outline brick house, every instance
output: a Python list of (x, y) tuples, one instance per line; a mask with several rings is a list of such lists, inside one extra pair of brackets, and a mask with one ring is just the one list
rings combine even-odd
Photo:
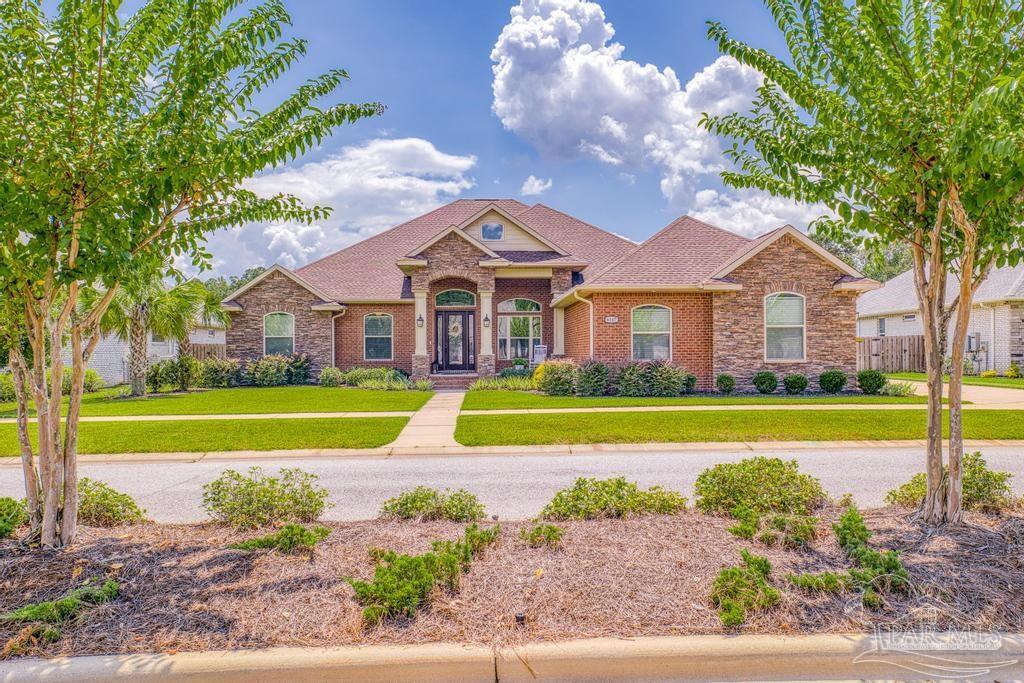
[(856, 363), (856, 296), (879, 286), (788, 225), (752, 240), (684, 216), (640, 245), (540, 204), (528, 206), (514, 200), (458, 200), (294, 271), (275, 265), (222, 302), (233, 318), (227, 334), (228, 356), (250, 359), (269, 353), (307, 353), (316, 372), (325, 367), (386, 366), (443, 382), (464, 381), (498, 372), (520, 358), (532, 360), (538, 346), (546, 347), (548, 356), (622, 364), (632, 360), (670, 359), (697, 375), (700, 389), (712, 388), (716, 373), (734, 373), (741, 387), (748, 387), (751, 375), (762, 368), (815, 375), (833, 366), (853, 373)]

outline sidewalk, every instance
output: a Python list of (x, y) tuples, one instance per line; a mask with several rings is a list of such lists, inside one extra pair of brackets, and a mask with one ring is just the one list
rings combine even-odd
[[(973, 404), (1010, 409), (1016, 409), (1024, 405), (1024, 389), (1019, 389), (981, 386), (968, 384), (962, 384), (962, 396), (964, 401), (969, 401)], [(927, 395), (927, 383), (918, 381), (908, 380), (906, 381), (914, 386), (918, 395)], [(948, 384), (944, 384), (943, 396), (948, 397)]]
[(464, 390), (463, 391), (438, 392), (418, 411), (410, 419), (391, 447), (403, 449), (423, 449), (455, 447), (459, 446), (454, 437), (457, 421), (465, 394)]

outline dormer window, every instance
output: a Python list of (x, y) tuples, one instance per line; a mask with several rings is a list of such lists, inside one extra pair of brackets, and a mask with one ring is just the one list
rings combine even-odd
[(504, 226), (502, 223), (486, 223), (481, 226), (481, 235), (483, 241), (499, 241), (503, 240)]

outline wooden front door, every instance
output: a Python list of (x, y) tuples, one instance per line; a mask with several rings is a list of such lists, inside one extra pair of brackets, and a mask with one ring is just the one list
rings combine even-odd
[(435, 334), (436, 366), (438, 372), (453, 371), (475, 371), (475, 314), (471, 311), (437, 311), (436, 317)]

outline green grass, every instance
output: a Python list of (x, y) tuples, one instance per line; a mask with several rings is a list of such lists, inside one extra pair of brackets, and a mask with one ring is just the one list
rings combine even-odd
[[(457, 420), (456, 441), (467, 446), (608, 443), (759, 441), (798, 441), (888, 439), (924, 439), (926, 427), (926, 410), (880, 410), (782, 411), (725, 411), (586, 413), (574, 414), (464, 415)], [(964, 412), (965, 439), (1024, 439), (1024, 411), (1000, 410)]]
[(701, 394), (666, 398), (593, 397), (553, 396), (530, 392), (483, 390), (468, 392), (462, 406), (463, 410), (530, 409), (557, 408), (671, 406), (704, 405), (841, 404), (877, 404), (926, 403), (927, 399), (919, 396), (901, 397), (871, 396), (860, 394), (838, 395), (771, 395), (767, 396), (753, 395), (726, 396)]
[[(192, 415), (213, 414), (250, 414), (316, 412), (416, 411), (434, 394), (420, 391), (380, 391), (351, 388), (327, 388), (316, 386), (284, 386), (280, 387), (251, 387), (203, 390), (186, 393), (156, 395), (151, 397), (129, 398), (122, 396), (123, 388), (107, 389), (86, 396), (83, 401), (82, 416)], [(0, 417), (15, 417), (15, 403), (1, 403)]]
[[(984, 378), (977, 376), (963, 376), (963, 384), (970, 385), (993, 387), (1016, 389), (1024, 390), (1024, 378), (1008, 378), (1004, 377)], [(927, 375), (924, 373), (887, 373), (886, 376), (892, 379), (927, 382)], [(945, 379), (949, 379), (948, 374)]]
[[(107, 422), (84, 422), (80, 424), (79, 452), (110, 454), (148, 452), (187, 452), (253, 450), (341, 448), (370, 448), (384, 445), (394, 440), (407, 422), (407, 418), (347, 418), (169, 421)], [(0, 455), (16, 455), (19, 451), (14, 424), (1, 424), (0, 429)], [(36, 431), (30, 430), (34, 442)]]

